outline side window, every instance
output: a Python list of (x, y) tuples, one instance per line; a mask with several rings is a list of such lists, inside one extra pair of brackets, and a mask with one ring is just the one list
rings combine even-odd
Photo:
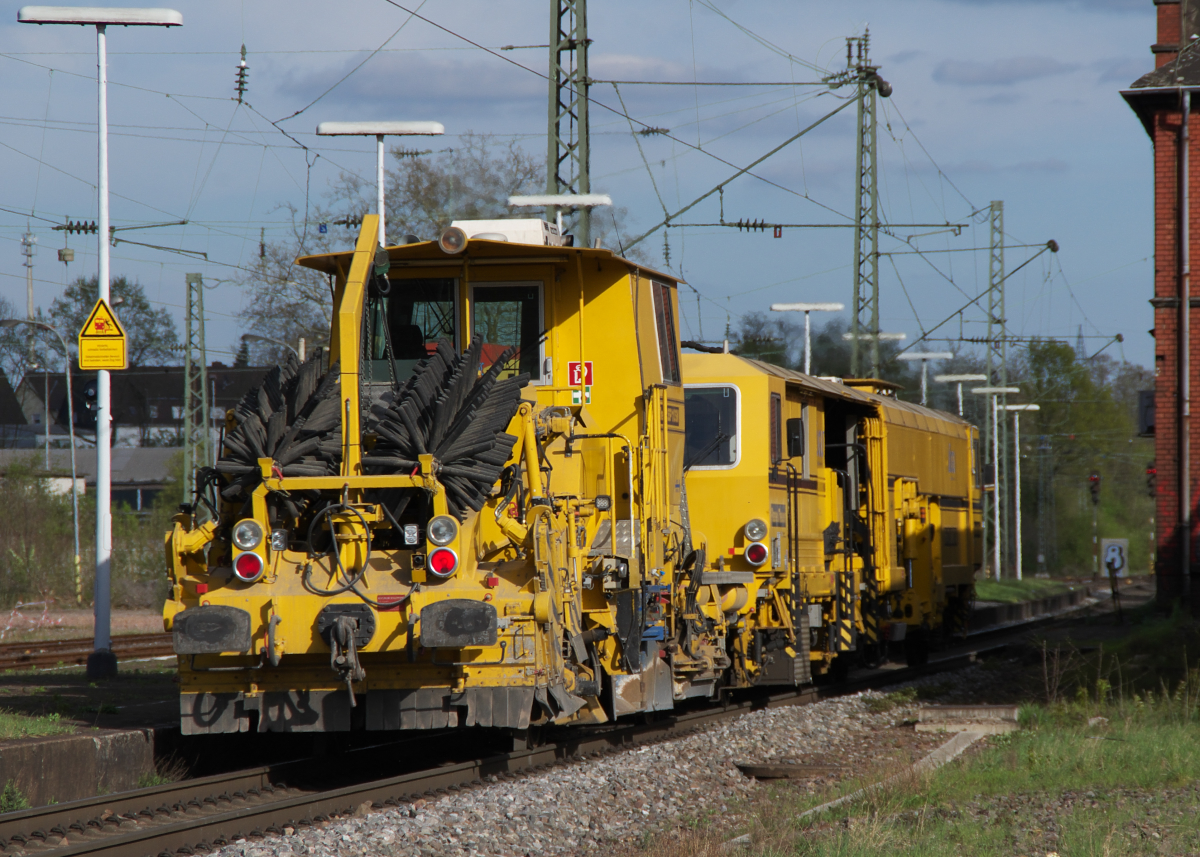
[(772, 393), (770, 397), (770, 414), (769, 418), (770, 444), (770, 460), (773, 465), (783, 460), (782, 433), (782, 400), (779, 394)]
[(669, 383), (678, 383), (681, 379), (679, 367), (679, 353), (670, 287), (663, 283), (652, 281), (652, 288), (663, 379)]
[(685, 470), (695, 467), (727, 467), (735, 465), (738, 459), (738, 389), (731, 386), (686, 387), (684, 392), (685, 410), (685, 449), (684, 464)]
[(471, 311), (472, 319), (472, 337), (483, 340), (480, 370), (490, 367), (506, 348), (513, 347), (516, 351), (501, 371), (500, 378), (511, 377), (521, 373), (528, 373), (533, 383), (541, 380), (542, 317), (542, 284), (537, 282), (507, 284), (476, 284), (472, 291)]
[(802, 478), (807, 479), (811, 478), (809, 446), (812, 440), (810, 432), (810, 407), (808, 402), (803, 402), (801, 409), (802, 430), (805, 434), (805, 448), (802, 460)]

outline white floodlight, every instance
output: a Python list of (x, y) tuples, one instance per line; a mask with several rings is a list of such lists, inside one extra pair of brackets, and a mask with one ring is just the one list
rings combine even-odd
[(818, 302), (814, 303), (799, 302), (795, 303), (775, 303), (769, 308), (773, 311), (799, 311), (805, 313), (805, 355), (804, 368), (805, 374), (811, 374), (811, 348), (810, 313), (816, 311), (838, 312), (844, 310), (844, 304), (836, 302)]
[[(183, 25), (182, 13), (164, 8), (132, 8), (25, 6), (18, 10), (19, 23), (94, 26), (97, 34), (98, 100), (98, 297), (107, 303), (110, 298), (110, 231), (109, 204), (106, 27), (111, 26), (151, 26), (174, 27)], [(94, 650), (87, 660), (87, 674), (90, 679), (116, 676), (117, 660), (111, 649), (111, 569), (112, 547), (111, 494), (111, 378), (108, 370), (97, 370), (97, 418), (95, 443), (97, 456), (96, 517), (94, 602)]]
[(849, 341), (853, 340), (856, 338), (860, 340), (872, 340), (877, 339), (880, 341), (904, 341), (907, 337), (905, 333), (894, 333), (882, 332), (878, 334), (862, 333), (856, 335), (852, 333), (848, 332), (843, 334), (843, 339)]
[(545, 195), (511, 195), (508, 199), (508, 205), (515, 207), (545, 207), (549, 206), (564, 208), (589, 208), (613, 205), (611, 196), (607, 194), (549, 194)]
[(1022, 412), (1040, 411), (1039, 404), (1015, 404), (1003, 406), (1008, 411), (1014, 412), (1014, 468), (1015, 482), (1014, 486), (1015, 508), (1014, 522), (1015, 530), (1015, 568), (1017, 581), (1022, 579), (1022, 540), (1020, 507), (1021, 489), (1020, 438), (1019, 417)]
[[(980, 395), (988, 395), (992, 397), (991, 401), (993, 425), (992, 436), (993, 460), (998, 473), (1000, 452), (998, 438), (999, 410), (998, 399), (1000, 395), (1020, 393), (1019, 387), (1005, 387), (985, 386), (973, 388), (972, 393)], [(1001, 573), (1000, 504), (993, 496), (994, 524), (994, 568), (995, 579), (999, 581)], [(995, 491), (999, 492), (1000, 484), (997, 478)]]
[(904, 361), (922, 361), (921, 380), (921, 406), (927, 406), (927, 382), (928, 362), (932, 360), (952, 359), (954, 354), (947, 352), (911, 352), (897, 355), (897, 359)]
[(963, 415), (963, 391), (962, 386), (963, 382), (984, 381), (988, 380), (988, 376), (983, 374), (942, 374), (934, 376), (935, 381), (943, 383), (956, 383), (957, 387), (957, 391), (958, 413), (961, 418)]
[(63, 24), (105, 26), (181, 26), (183, 22), (182, 14), (176, 10), (163, 8), (116, 8), (94, 7), (25, 6), (18, 10), (18, 22), (38, 24)]
[(442, 123), (430, 121), (363, 121), (361, 122), (323, 122), (318, 124), (316, 131), (317, 136), (375, 136), (377, 145), (377, 188), (378, 242), (380, 246), (385, 246), (385, 180), (384, 169), (385, 159), (384, 136), (435, 136), (444, 134), (445, 129)]

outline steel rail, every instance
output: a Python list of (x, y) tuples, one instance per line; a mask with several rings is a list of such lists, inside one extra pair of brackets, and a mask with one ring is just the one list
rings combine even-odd
[[(984, 654), (1002, 651), (1032, 626), (1067, 618), (1066, 614), (1095, 604), (1087, 602), (1052, 616), (1038, 616), (1015, 627), (990, 628), (983, 632), (998, 639), (962, 643), (957, 650), (922, 666), (885, 669), (832, 686), (811, 686), (670, 715), (654, 722), (570, 729), (544, 745), (319, 791), (308, 791), (286, 785), (289, 774), (312, 770), (314, 760), (304, 759), (0, 815), (0, 850), (63, 857), (95, 853), (107, 857), (151, 857), (209, 852), (237, 839), (281, 834), (286, 827), (299, 828), (352, 814), (367, 804), (376, 810), (483, 785), (485, 776), (506, 779), (692, 733), (714, 723), (762, 709), (811, 703), (967, 667)], [(415, 742), (427, 744), (433, 736), (422, 735), (387, 744), (353, 750), (341, 757), (344, 769), (357, 753), (377, 756), (381, 747)]]
[[(93, 641), (89, 639), (79, 639), (21, 642), (0, 644), (0, 669), (16, 669), (53, 666), (61, 664), (84, 664), (93, 647)], [(174, 654), (171, 633), (120, 636), (112, 638), (113, 651), (119, 658), (168, 656)]]
[[(285, 827), (297, 828), (351, 814), (368, 802), (374, 809), (398, 805), (423, 797), (482, 785), (485, 777), (508, 778), (694, 732), (712, 723), (767, 708), (803, 704), (962, 667), (974, 661), (979, 650), (915, 668), (897, 668), (828, 688), (809, 687), (674, 715), (649, 724), (625, 724), (578, 730), (545, 745), (313, 793), (287, 787), (282, 781), (285, 771), (310, 762), (306, 760), (218, 775), (0, 816), (0, 846), (56, 857), (91, 854), (113, 857), (147, 857), (175, 853), (203, 853), (238, 839), (282, 832)], [(200, 815), (201, 807), (245, 802), (226, 811)], [(121, 824), (138, 824), (134, 829), (122, 829)], [(62, 847), (51, 841), (57, 838), (68, 843)]]

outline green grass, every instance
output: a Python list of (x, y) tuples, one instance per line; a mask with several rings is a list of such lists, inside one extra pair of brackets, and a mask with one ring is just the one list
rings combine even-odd
[(27, 715), (0, 709), (0, 740), (68, 733), (74, 732), (74, 727), (61, 722), (61, 716), (57, 713), (42, 715)]
[(1008, 603), (1015, 603), (1051, 597), (1069, 591), (1072, 585), (1060, 580), (1036, 578), (1027, 578), (1020, 581), (1014, 580), (984, 580), (975, 582), (977, 601)]
[(25, 796), (11, 780), (6, 782), (0, 794), (0, 814), (16, 811), (29, 808), (30, 804)]

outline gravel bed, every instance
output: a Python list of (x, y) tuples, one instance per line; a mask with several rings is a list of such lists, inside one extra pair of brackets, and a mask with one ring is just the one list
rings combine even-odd
[[(841, 777), (856, 777), (889, 760), (916, 758), (945, 741), (945, 736), (918, 734), (903, 724), (915, 715), (911, 705), (878, 712), (881, 693), (867, 692), (813, 704), (754, 712), (679, 739), (641, 747), (507, 781), (490, 778), (484, 786), (425, 801), (285, 832), (285, 836), (233, 842), (213, 854), (223, 857), (299, 857), (322, 855), (380, 855), (514, 857), (607, 852), (698, 821), (720, 828), (736, 826), (739, 805), (759, 784), (741, 773), (734, 763), (803, 762), (837, 765), (838, 772), (807, 783), (809, 789), (823, 788)], [(980, 687), (990, 679), (974, 666), (936, 680), (959, 688)]]

